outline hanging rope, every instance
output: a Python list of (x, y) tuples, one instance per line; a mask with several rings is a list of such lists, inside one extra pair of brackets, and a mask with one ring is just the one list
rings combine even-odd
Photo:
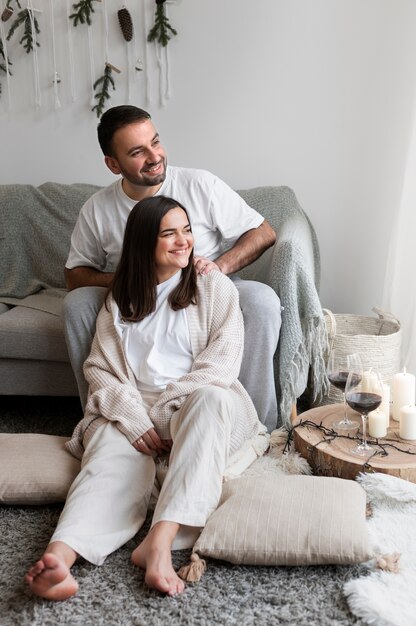
[(88, 36), (89, 63), (90, 82), (91, 90), (91, 106), (95, 105), (95, 101), (94, 86), (95, 80), (94, 57), (92, 32), (93, 25), (89, 25), (87, 28)]
[(148, 70), (147, 49), (147, 36), (149, 29), (149, 25), (146, 10), (146, 0), (143, 0), (143, 17), (144, 39), (143, 37), (144, 45), (144, 60), (145, 82), (145, 96), (146, 106), (150, 106), (150, 74)]
[(58, 86), (60, 81), (59, 76), (57, 69), (56, 56), (55, 26), (54, 21), (54, 11), (53, 0), (49, 0), (50, 14), (50, 19), (52, 42), (53, 70), (54, 101), (55, 109), (60, 109), (61, 105), (59, 97), (59, 91)]
[(40, 85), (39, 61), (37, 48), (38, 48), (36, 33), (35, 23), (34, 18), (34, 11), (33, 6), (31, 0), (28, 0), (27, 7), (31, 25), (31, 32), (33, 40), (33, 54), (34, 76), (35, 102), (35, 108), (37, 109), (41, 107), (42, 101)]
[(68, 52), (69, 70), (71, 101), (74, 102), (76, 101), (76, 91), (75, 72), (74, 55), (73, 46), (72, 29), (72, 25), (69, 17), (71, 9), (71, 0), (67, 0), (67, 32)]
[(105, 35), (104, 39), (105, 47), (105, 63), (109, 63), (109, 30), (108, 21), (107, 4), (106, 0), (102, 0), (103, 12), (104, 31)]

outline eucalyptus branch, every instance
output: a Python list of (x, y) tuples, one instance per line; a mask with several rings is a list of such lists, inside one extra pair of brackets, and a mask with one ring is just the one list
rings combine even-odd
[[(27, 54), (34, 49), (34, 33), (32, 29), (32, 20), (36, 34), (40, 33), (38, 21), (32, 10), (28, 9), (22, 9), (17, 15), (7, 35), (7, 40), (10, 40), (17, 29), (22, 25), (24, 26), (24, 33), (19, 42), (25, 49)], [(36, 40), (36, 46), (41, 46)]]
[(172, 36), (177, 35), (177, 31), (171, 26), (167, 17), (164, 4), (165, 4), (165, 0), (156, 0), (155, 22), (153, 26), (150, 30), (147, 38), (148, 42), (156, 41), (164, 47), (167, 45)]
[(112, 67), (108, 64), (105, 65), (104, 73), (93, 85), (94, 90), (99, 86), (102, 88), (93, 96), (99, 101), (92, 108), (91, 110), (96, 112), (97, 117), (101, 117), (104, 110), (105, 102), (110, 97), (109, 89), (111, 85), (114, 91), (115, 89), (115, 85), (114, 80), (112, 76)]
[(81, 0), (77, 3), (72, 5), (75, 12), (69, 15), (69, 19), (73, 19), (73, 26), (76, 27), (79, 22), (84, 25), (85, 21), (88, 25), (91, 25), (91, 14), (95, 12), (93, 4), (96, 0)]

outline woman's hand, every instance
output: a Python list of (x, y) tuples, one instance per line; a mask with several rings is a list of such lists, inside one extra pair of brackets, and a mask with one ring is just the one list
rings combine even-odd
[(204, 275), (208, 274), (211, 270), (221, 271), (220, 267), (214, 262), (204, 257), (198, 256), (194, 256), (194, 265), (198, 274)]
[(144, 454), (154, 457), (163, 455), (170, 451), (172, 444), (171, 440), (162, 440), (153, 427), (146, 432), (132, 444), (135, 449)]

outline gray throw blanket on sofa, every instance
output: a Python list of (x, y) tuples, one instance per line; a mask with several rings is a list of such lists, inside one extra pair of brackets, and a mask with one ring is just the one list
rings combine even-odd
[[(281, 334), (275, 360), (280, 422), (290, 426), (291, 407), (309, 384), (312, 400), (318, 399), (327, 386), (324, 361), (327, 339), (325, 323), (318, 295), (320, 272), (319, 247), (314, 229), (292, 190), (286, 187), (259, 187), (254, 189), (239, 191), (240, 195), (269, 221), (278, 234), (277, 244), (254, 263), (240, 272), (241, 277), (266, 283), (276, 291), (283, 305)], [(63, 269), (68, 255), (71, 234), (81, 206), (99, 187), (86, 184), (68, 185), (48, 182), (38, 187), (27, 185), (0, 185), (0, 302), (37, 308), (59, 314), (65, 286)]]
[(299, 204), (293, 191), (287, 187), (265, 186), (239, 192), (248, 204), (260, 212), (269, 222), (277, 233), (277, 240), (274, 246), (265, 253), (253, 264), (238, 273), (241, 277), (266, 283), (274, 289), (279, 296), (282, 307), (282, 323), (278, 347), (275, 357), (275, 372), (277, 393), (279, 404), (279, 417), (282, 424), (291, 427), (290, 417), (292, 406), (308, 386), (310, 402), (315, 403), (328, 391), (328, 382), (325, 365), (325, 355), (327, 348), (327, 330), (318, 293), (320, 277), (320, 260), (319, 247), (315, 231), (308, 217)]

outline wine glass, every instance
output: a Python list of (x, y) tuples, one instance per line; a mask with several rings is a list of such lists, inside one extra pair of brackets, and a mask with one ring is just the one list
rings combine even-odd
[(344, 410), (344, 415), (342, 419), (333, 423), (332, 427), (337, 430), (349, 430), (356, 429), (360, 426), (356, 421), (348, 418), (347, 413), (347, 409), (345, 397), (345, 388), (349, 372), (352, 371), (358, 374), (362, 372), (361, 356), (357, 353), (347, 355), (333, 348), (329, 356), (327, 367), (327, 375), (331, 384), (342, 392), (343, 396)]
[(354, 454), (362, 456), (367, 455), (372, 451), (372, 447), (368, 445), (366, 435), (368, 414), (378, 408), (382, 402), (383, 392), (383, 384), (379, 373), (371, 369), (366, 372), (361, 372), (361, 376), (355, 372), (351, 371), (348, 376), (345, 391), (346, 402), (352, 409), (360, 413), (362, 417), (362, 442), (355, 448), (351, 450)]

